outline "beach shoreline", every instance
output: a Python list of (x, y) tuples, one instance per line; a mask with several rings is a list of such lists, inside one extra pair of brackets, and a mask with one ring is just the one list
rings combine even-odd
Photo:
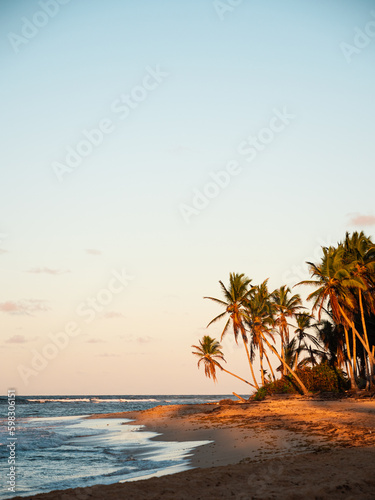
[(142, 480), (51, 492), (22, 498), (30, 498), (44, 500), (77, 498), (140, 499), (201, 499), (232, 498), (238, 500), (276, 498), (372, 498), (375, 485), (371, 470), (375, 457), (375, 400), (342, 399), (334, 400), (294, 396), (268, 398), (264, 401), (241, 404), (215, 404), (157, 406), (149, 410), (93, 415), (86, 418), (125, 418), (129, 424), (143, 426), (144, 430), (158, 433), (153, 441), (211, 441), (196, 448), (189, 460), (192, 469), (174, 474)]

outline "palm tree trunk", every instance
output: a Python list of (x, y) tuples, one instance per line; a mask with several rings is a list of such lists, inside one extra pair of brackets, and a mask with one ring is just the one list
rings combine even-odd
[(263, 361), (263, 354), (261, 351), (260, 356), (260, 362), (261, 372), (262, 386), (266, 385), (265, 384), (264, 376)]
[(268, 363), (272, 376), (274, 381), (276, 381), (276, 379), (273, 371), (272, 366), (270, 362), (267, 354), (265, 350), (264, 349), (264, 354)]
[(244, 379), (233, 373), (227, 370), (221, 366), (220, 367), (222, 370), (223, 371), (233, 376), (249, 385), (254, 388), (256, 388), (255, 386)]
[(357, 374), (357, 367), (356, 344), (356, 340), (355, 333), (356, 332), (352, 331), (353, 343), (353, 367), (354, 375), (356, 378)]
[(282, 372), (282, 376), (286, 375), (285, 374), (285, 370), (284, 366), (285, 360), (285, 348), (284, 335), (281, 325), (280, 327), (281, 347), (282, 359), (283, 359)]
[(354, 390), (358, 390), (353, 371), (352, 361), (351, 357), (349, 339), (348, 332), (346, 326), (344, 326), (345, 338), (347, 349), (347, 353), (349, 369), (349, 373), (351, 384), (351, 388)]
[(270, 343), (268, 341), (262, 333), (261, 334), (261, 335), (266, 343), (267, 345), (283, 364), (285, 367), (291, 374), (296, 380), (300, 386), (304, 395), (310, 394), (309, 393), (309, 392), (301, 380), (296, 374), (285, 362)]
[(367, 329), (364, 316), (363, 302), (362, 297), (362, 291), (361, 289), (357, 289), (359, 290), (359, 302), (361, 314), (361, 318), (364, 335), (365, 340), (368, 347), (369, 347), (369, 342), (367, 333)]
[[(361, 316), (362, 325), (364, 334), (365, 341), (367, 345), (368, 349), (369, 347), (369, 343), (366, 324), (365, 322), (363, 304), (362, 295), (362, 291), (359, 287), (358, 292), (359, 290), (359, 301)], [(367, 363), (366, 356), (365, 357), (365, 364), (366, 370), (368, 374), (368, 381), (366, 385), (372, 386), (372, 378), (374, 371), (374, 366), (369, 359)]]
[(364, 347), (370, 358), (373, 364), (375, 364), (375, 360), (369, 348), (356, 329), (354, 323), (348, 317), (345, 312), (342, 308), (340, 304), (338, 304), (339, 309), (343, 317), (347, 323), (352, 329), (355, 334), (358, 338)]
[(249, 352), (247, 344), (243, 336), (242, 337), (245, 348), (249, 364), (253, 380), (256, 388), (259, 389), (259, 386), (256, 380), (255, 375), (253, 369), (252, 363), (251, 361)]

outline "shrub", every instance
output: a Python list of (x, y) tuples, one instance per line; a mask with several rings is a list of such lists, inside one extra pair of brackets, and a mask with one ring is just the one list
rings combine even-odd
[[(336, 369), (331, 367), (326, 363), (322, 363), (311, 368), (306, 367), (295, 370), (297, 375), (302, 381), (309, 392), (341, 392), (348, 388), (348, 381), (343, 374), (342, 370)], [(289, 374), (274, 382), (267, 383), (258, 390), (254, 396), (254, 400), (259, 401), (264, 399), (266, 395), (279, 394), (296, 394), (301, 392), (299, 385), (292, 375)]]
[[(347, 381), (344, 376), (342, 371), (331, 367), (326, 363), (322, 363), (311, 368), (305, 367), (296, 371), (297, 374), (305, 385), (308, 390), (312, 392), (341, 392), (347, 388)], [(292, 381), (293, 377), (289, 376), (293, 384), (296, 386), (295, 379)]]
[(267, 388), (266, 386), (262, 386), (264, 387), (259, 388), (255, 394), (254, 397), (254, 401), (260, 401), (264, 400), (267, 394)]

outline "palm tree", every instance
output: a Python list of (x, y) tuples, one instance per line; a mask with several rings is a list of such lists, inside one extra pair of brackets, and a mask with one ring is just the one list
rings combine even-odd
[[(306, 312), (301, 313), (296, 313), (295, 318), (297, 323), (297, 327), (295, 330), (296, 337), (294, 337), (298, 339), (298, 346), (296, 349), (297, 354), (303, 351), (307, 351), (310, 355), (311, 361), (314, 365), (314, 355), (318, 355), (322, 354), (322, 346), (314, 335), (311, 334), (306, 331), (315, 326), (310, 323), (313, 318), (310, 314)], [(307, 340), (311, 342), (316, 348), (312, 349), (311, 345), (307, 345)]]
[(286, 370), (290, 372), (290, 374), (294, 377), (301, 388), (302, 392), (306, 395), (310, 393), (309, 392), (305, 386), (302, 381), (295, 372), (285, 361), (279, 354), (276, 349), (272, 346), (264, 335), (265, 334), (261, 333), (263, 340), (267, 345), (272, 352), (277, 356), (279, 360), (283, 365)]
[(218, 360), (226, 362), (223, 355), (222, 348), (219, 342), (212, 338), (208, 336), (204, 336), (199, 342), (199, 346), (193, 345), (191, 346), (197, 351), (192, 353), (200, 358), (198, 362), (198, 369), (202, 361), (204, 364), (205, 375), (209, 378), (212, 378), (215, 382), (217, 381), (216, 372), (216, 367), (223, 371), (235, 377), (249, 385), (255, 388), (255, 386), (237, 375), (227, 370), (220, 364)]
[(214, 318), (207, 326), (208, 326), (229, 315), (221, 335), (221, 341), (232, 325), (234, 338), (237, 344), (240, 333), (246, 352), (253, 380), (256, 388), (260, 388), (259, 387), (255, 377), (249, 350), (247, 344), (248, 340), (246, 331), (244, 326), (244, 322), (247, 318), (246, 307), (246, 302), (251, 291), (250, 284), (252, 281), (243, 274), (230, 273), (229, 282), (229, 286), (227, 289), (221, 280), (219, 282), (224, 296), (224, 300), (211, 297), (203, 297), (214, 301), (226, 309), (225, 311)]
[(264, 344), (262, 334), (267, 335), (274, 343), (274, 338), (272, 334), (272, 329), (274, 325), (273, 310), (267, 286), (268, 278), (261, 285), (257, 286), (252, 289), (246, 304), (247, 314), (246, 324), (251, 332), (251, 348), (252, 352), (256, 347), (259, 351), (262, 383), (263, 386), (265, 384), (263, 362), (263, 357), (265, 355), (273, 377), (275, 379), (274, 373), (266, 352), (264, 348)]
[[(287, 372), (288, 370), (296, 380), (304, 394), (308, 394), (308, 390), (298, 376), (279, 354), (275, 348), (270, 343), (267, 337), (270, 337), (274, 343), (273, 330), (275, 322), (273, 316), (274, 310), (270, 295), (267, 288), (267, 279), (260, 286), (254, 287), (250, 296), (247, 302), (247, 324), (252, 333), (252, 344), (259, 347), (261, 360), (264, 353), (269, 364), (270, 368), (273, 374), (272, 367), (265, 352), (264, 343), (278, 358)], [(264, 384), (264, 371), (261, 362), (262, 381)]]
[[(297, 337), (293, 337), (284, 347), (284, 354), (283, 358), (286, 364), (295, 371), (298, 368), (302, 368), (309, 363), (313, 365), (316, 364), (315, 355), (318, 353), (309, 346), (302, 347), (302, 346), (297, 344), (299, 340)], [(298, 359), (302, 351), (307, 351), (310, 355), (300, 360)], [(284, 365), (280, 364), (276, 370), (280, 372), (284, 372)]]
[[(368, 348), (370, 348), (365, 318), (363, 302), (364, 300), (367, 311), (371, 312), (375, 312), (375, 302), (373, 292), (374, 286), (375, 264), (375, 247), (370, 238), (366, 237), (361, 230), (361, 233), (355, 232), (351, 235), (347, 232), (343, 243), (342, 243), (345, 253), (344, 255), (346, 263), (350, 266), (352, 274), (360, 280), (361, 285), (354, 290), (354, 294), (358, 296), (358, 303), (360, 311), (361, 320), (364, 339)], [(373, 370), (373, 366), (370, 362), (370, 369), (367, 368), (369, 375), (368, 379), (371, 385), (371, 378)], [(353, 331), (353, 352), (356, 347), (356, 342)], [(353, 354), (354, 359), (357, 357)]]
[[(344, 347), (345, 343), (344, 330), (342, 325), (334, 323), (327, 319), (325, 319), (314, 325), (313, 325), (317, 333), (317, 341), (323, 344), (324, 348), (321, 354), (321, 359), (327, 362), (331, 367), (338, 368), (347, 363), (348, 356), (345, 353)], [(325, 312), (330, 316), (328, 311)], [(347, 372), (349, 376), (348, 367)]]
[[(345, 264), (343, 260), (344, 249), (341, 247), (336, 248), (330, 247), (323, 247), (323, 258), (321, 264), (318, 265), (308, 262), (312, 276), (317, 280), (306, 280), (299, 283), (300, 284), (317, 286), (317, 289), (308, 296), (307, 300), (314, 300), (313, 311), (318, 310), (318, 318), (320, 321), (322, 311), (326, 302), (328, 301), (331, 309), (333, 319), (336, 324), (342, 324), (344, 328), (349, 359), (350, 359), (350, 346), (346, 328), (351, 328), (354, 333), (359, 339), (372, 359), (373, 358), (369, 349), (355, 328), (354, 322), (351, 318), (355, 307), (355, 298), (351, 290), (354, 288), (364, 288), (362, 281), (350, 273), (350, 269)], [(353, 371), (351, 368), (350, 373), (351, 382), (353, 390), (357, 388)]]
[[(285, 347), (289, 342), (289, 328), (288, 319), (294, 317), (302, 307), (301, 299), (299, 293), (292, 296), (290, 288), (285, 286), (285, 285), (273, 291), (271, 295), (276, 313), (276, 325), (278, 326), (279, 334), (281, 338), (281, 348), (282, 356), (284, 356), (285, 351)], [(284, 368), (282, 373), (285, 374)]]

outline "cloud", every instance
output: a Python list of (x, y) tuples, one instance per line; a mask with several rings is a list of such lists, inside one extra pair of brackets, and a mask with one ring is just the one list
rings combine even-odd
[(152, 337), (146, 336), (142, 337), (137, 337), (136, 341), (141, 344), (149, 343), (153, 341)]
[(87, 343), (93, 343), (91, 344), (98, 343), (102, 343), (107, 342), (101, 339), (90, 339), (85, 342)]
[(86, 253), (90, 254), (91, 255), (102, 255), (102, 252), (96, 249), (85, 249)]
[(5, 341), (5, 343), (23, 344), (24, 343), (31, 342), (37, 340), (38, 337), (35, 337), (27, 339), (24, 335), (16, 334), (18, 335), (14, 335)]
[(8, 251), (4, 249), (0, 249), (0, 254), (8, 253)]
[(27, 271), (29, 273), (41, 274), (58, 275), (70, 272), (69, 270), (65, 270), (53, 269), (45, 267), (42, 268), (38, 267), (37, 268), (33, 268)]
[(154, 341), (154, 339), (152, 337), (148, 336), (142, 336), (136, 337), (132, 334), (128, 335), (118, 335), (118, 338), (125, 342), (136, 342), (140, 344), (144, 344), (149, 343)]
[(106, 319), (120, 318), (124, 318), (125, 316), (121, 313), (114, 311), (107, 311), (101, 316)]
[(14, 336), (10, 338), (5, 341), (7, 343), (15, 343), (20, 344), (28, 342), (28, 340), (24, 337), (26, 336), (20, 335), (14, 335)]
[(101, 353), (103, 354), (99, 354), (96, 356), (101, 357), (119, 357), (119, 354), (109, 353)]
[(8, 301), (0, 303), (0, 312), (11, 314), (30, 315), (35, 312), (44, 312), (49, 310), (45, 303), (45, 301), (41, 300), (30, 299), (28, 300), (12, 301)]
[(141, 356), (145, 356), (148, 354), (145, 352), (136, 352), (129, 351), (122, 353), (127, 356), (137, 356), (135, 357)]
[(365, 215), (357, 214), (352, 216), (349, 222), (351, 225), (362, 226), (371, 226), (375, 225), (375, 216), (369, 215)]

